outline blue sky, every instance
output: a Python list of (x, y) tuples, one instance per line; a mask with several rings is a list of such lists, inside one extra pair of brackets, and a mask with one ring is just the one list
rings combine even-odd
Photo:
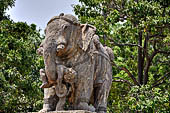
[(14, 21), (17, 22), (19, 21), (26, 22), (29, 24), (31, 24), (33, 23), (37, 25), (39, 29), (40, 27), (42, 30), (43, 31), (46, 25), (46, 24), (49, 20), (51, 18), (54, 16), (59, 15), (61, 13), (69, 14), (73, 14), (74, 15), (73, 9), (71, 5), (73, 4), (77, 4), (79, 3), (78, 0), (16, 0), (15, 5), (15, 7), (10, 8), (7, 12)]

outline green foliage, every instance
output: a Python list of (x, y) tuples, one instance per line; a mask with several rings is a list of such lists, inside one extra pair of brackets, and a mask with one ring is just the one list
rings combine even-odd
[(132, 87), (132, 88), (129, 92), (128, 96), (126, 97), (127, 99), (128, 106), (130, 111), (128, 112), (133, 112), (138, 111), (138, 112), (155, 113), (168, 113), (169, 109), (170, 111), (169, 104), (169, 96), (168, 91), (161, 91), (161, 89), (159, 88), (151, 88), (150, 86), (146, 85), (145, 86), (141, 86), (141, 87), (136, 86)]
[(14, 6), (15, 0), (0, 0), (0, 22), (2, 19), (6, 19), (9, 17), (5, 16), (5, 11), (10, 7)]
[[(168, 86), (169, 82), (170, 68), (169, 69), (170, 63), (170, 14), (169, 16), (170, 8), (169, 6), (170, 2), (169, 0), (87, 0), (79, 0), (80, 4), (74, 6), (74, 10), (76, 15), (78, 15), (79, 21), (82, 23), (88, 23), (94, 25), (97, 29), (97, 33), (100, 37), (100, 40), (103, 44), (111, 47), (115, 56), (114, 63), (118, 66), (113, 66), (113, 83), (108, 102), (108, 112), (127, 112), (142, 111), (151, 112), (146, 110), (152, 109), (153, 112), (160, 112), (167, 109), (162, 106), (158, 107), (156, 103), (152, 106), (148, 103), (146, 103), (147, 108), (143, 107), (139, 109), (138, 108), (132, 109), (134, 105), (126, 103), (130, 100), (129, 91), (135, 89), (131, 87), (136, 85), (144, 87), (146, 87), (142, 85), (148, 85), (153, 87), (157, 87), (161, 88), (160, 94), (165, 94), (165, 92), (169, 94), (170, 87)], [(153, 92), (149, 94), (153, 94), (155, 99), (156, 90), (152, 88)], [(166, 95), (158, 96), (163, 99), (167, 99)], [(146, 100), (142, 100), (144, 102), (148, 99), (152, 100), (149, 97), (145, 96)], [(136, 100), (135, 103), (141, 102), (141, 100)], [(135, 79), (137, 82), (136, 84)]]
[(16, 23), (9, 20), (4, 20), (0, 22), (0, 73), (0, 112), (11, 112), (9, 113), (18, 112), (22, 112), (35, 111), (42, 108), (42, 101), (43, 95), (42, 91), (38, 88), (40, 86), (39, 73), (39, 69), (43, 67), (43, 63), (42, 59), (38, 56), (37, 57), (36, 51), (42, 39), (40, 36), (39, 31), (36, 30), (36, 25), (33, 24), (29, 26), (25, 23), (21, 22)]

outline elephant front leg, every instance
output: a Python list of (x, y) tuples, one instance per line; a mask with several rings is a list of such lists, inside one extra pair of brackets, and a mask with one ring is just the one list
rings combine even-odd
[(64, 110), (64, 106), (66, 102), (66, 97), (68, 93), (68, 91), (66, 85), (62, 84), (61, 84), (59, 87), (57, 83), (55, 86), (56, 95), (59, 97), (59, 100), (56, 106), (56, 111), (59, 111)]
[(53, 87), (49, 88), (44, 88), (44, 98), (43, 109), (42, 109), (38, 112), (41, 113), (42, 111), (42, 113), (50, 111), (54, 111), (58, 101), (58, 98), (56, 94), (55, 89), (56, 88)]
[(95, 110), (94, 106), (90, 105), (89, 105), (91, 94), (92, 96), (93, 86), (93, 79), (92, 79), (89, 77), (84, 78), (80, 75), (82, 79), (79, 80), (77, 86), (76, 84), (75, 95), (75, 102), (74, 109), (83, 110), (92, 111), (90, 112), (95, 112)]

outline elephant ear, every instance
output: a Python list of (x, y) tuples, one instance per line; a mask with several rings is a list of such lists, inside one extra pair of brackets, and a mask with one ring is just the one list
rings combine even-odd
[(85, 51), (87, 50), (92, 39), (94, 34), (95, 34), (96, 30), (97, 29), (93, 26), (88, 24), (81, 24), (81, 33), (82, 31), (81, 42), (80, 40), (81, 44), (80, 42), (80, 48)]

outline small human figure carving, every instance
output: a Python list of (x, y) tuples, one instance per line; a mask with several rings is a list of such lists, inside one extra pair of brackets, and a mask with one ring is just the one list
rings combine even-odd
[[(57, 104), (56, 109), (57, 111), (64, 110), (64, 106), (66, 101), (66, 95), (67, 97), (70, 93), (71, 94), (70, 99), (70, 100), (68, 101), (73, 102), (75, 88), (74, 90), (74, 83), (76, 82), (76, 78), (77, 74), (76, 71), (71, 68), (68, 68), (62, 65), (57, 65), (57, 71), (58, 77), (56, 83), (52, 84), (51, 85), (48, 81), (48, 79), (45, 73), (44, 69), (40, 69), (40, 77), (43, 83), (42, 84), (40, 87), (41, 88), (48, 88), (54, 86), (55, 86), (56, 94), (59, 98), (59, 100)], [(67, 89), (66, 84), (63, 83), (69, 83), (70, 86)]]

